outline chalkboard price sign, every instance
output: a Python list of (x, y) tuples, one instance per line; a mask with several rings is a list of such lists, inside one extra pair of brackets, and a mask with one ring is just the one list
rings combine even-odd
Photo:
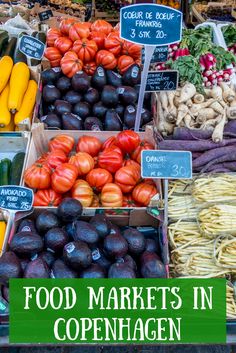
[(162, 71), (152, 71), (148, 72), (148, 75), (146, 85), (146, 92), (167, 91), (169, 91), (176, 90), (178, 86), (178, 71), (174, 70), (166, 70)]
[(192, 156), (191, 152), (187, 151), (174, 151), (152, 150), (143, 150), (141, 158), (141, 173), (143, 178), (149, 178), (172, 179), (192, 179)]
[[(168, 57), (168, 46), (162, 46), (158, 47), (158, 45), (155, 49), (154, 53), (151, 60), (151, 63), (157, 63), (166, 62)], [(142, 65), (144, 62), (145, 57), (144, 52), (144, 48), (142, 48)]]
[(28, 35), (25, 35), (21, 37), (20, 43), (19, 50), (28, 57), (31, 58), (40, 60), (42, 58), (45, 48), (45, 44), (39, 40), (35, 38)]
[(182, 26), (182, 13), (179, 11), (166, 6), (154, 4), (140, 4), (138, 5), (132, 5), (121, 8), (120, 13), (120, 19), (121, 27), (120, 32), (122, 38), (132, 42), (144, 45), (161, 46), (174, 43), (179, 42), (181, 38)]
[(50, 10), (46, 10), (38, 13), (38, 14), (40, 21), (45, 21), (52, 17), (53, 17), (53, 13), (52, 10), (48, 9)]
[(27, 211), (31, 210), (33, 202), (33, 191), (30, 189), (24, 187), (16, 186), (1, 186), (0, 189), (0, 208), (3, 209), (14, 212), (21, 211)]

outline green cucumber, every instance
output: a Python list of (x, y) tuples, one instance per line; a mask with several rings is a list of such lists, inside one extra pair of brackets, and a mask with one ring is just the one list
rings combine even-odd
[(20, 183), (22, 172), (25, 157), (25, 153), (23, 152), (18, 152), (14, 157), (11, 164), (11, 170), (9, 180), (9, 185), (19, 185)]
[[(46, 35), (45, 33), (41, 31), (42, 32), (37, 32), (35, 36), (36, 38), (45, 44), (46, 42)], [(40, 64), (41, 62), (41, 60), (33, 59), (31, 59), (31, 66), (36, 66)]]
[(16, 47), (17, 42), (17, 38), (13, 37), (8, 43), (2, 55), (5, 56), (9, 56), (13, 58), (15, 49)]
[(26, 55), (23, 54), (19, 49), (20, 40), (23, 35), (27, 35), (27, 33), (23, 32), (19, 34), (17, 40), (17, 45), (16, 45), (13, 58), (14, 64), (19, 62), (23, 62), (27, 64), (27, 59)]
[(11, 165), (11, 161), (9, 159), (5, 158), (6, 159), (1, 160), (0, 166), (0, 170), (1, 178), (0, 176), (1, 185), (9, 185), (9, 180)]
[(9, 37), (7, 32), (3, 30), (0, 30), (0, 53), (2, 57), (2, 54), (7, 45)]

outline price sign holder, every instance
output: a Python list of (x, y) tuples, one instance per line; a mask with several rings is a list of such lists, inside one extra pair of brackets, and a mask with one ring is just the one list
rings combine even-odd
[[(168, 55), (168, 46), (157, 46), (155, 49), (154, 53), (151, 60), (151, 63), (161, 63), (167, 61)], [(141, 56), (141, 60), (142, 64), (144, 64), (145, 56), (144, 52), (144, 48), (142, 48)]]
[(132, 5), (121, 8), (120, 15), (120, 36), (124, 39), (139, 44), (144, 45), (144, 54), (145, 58), (141, 81), (139, 96), (135, 126), (135, 131), (139, 131), (144, 97), (149, 68), (156, 46), (163, 46), (178, 42), (181, 38), (182, 28), (182, 13), (179, 11), (166, 6), (154, 4), (140, 4), (136, 5)]
[(0, 186), (0, 209), (5, 210), (9, 213), (9, 217), (8, 222), (12, 226), (14, 222), (16, 213), (21, 213), (21, 217), (18, 218), (23, 218), (26, 214), (30, 214), (32, 210), (33, 200), (33, 192), (31, 189), (19, 186)]
[(28, 35), (23, 35), (20, 40), (19, 50), (28, 57), (34, 59), (40, 60), (43, 56), (43, 55), (45, 48), (45, 44), (36, 38), (32, 37)]
[(38, 13), (38, 18), (39, 16), (40, 21), (42, 21), (42, 22), (47, 20), (52, 17), (53, 17), (53, 13), (51, 9), (49, 9)]

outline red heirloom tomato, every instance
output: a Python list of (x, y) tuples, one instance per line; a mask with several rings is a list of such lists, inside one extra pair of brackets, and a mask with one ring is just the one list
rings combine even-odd
[(111, 24), (104, 20), (96, 20), (91, 26), (91, 31), (95, 31), (103, 33), (106, 35), (108, 35), (111, 31), (112, 33), (113, 28)]
[(135, 167), (139, 172), (141, 169), (140, 163), (139, 165), (136, 161), (135, 161), (129, 158), (128, 158), (124, 160), (124, 166), (131, 166)]
[(83, 136), (79, 138), (76, 149), (77, 152), (85, 152), (89, 154), (93, 157), (97, 156), (99, 152), (101, 149), (102, 144), (98, 138), (91, 136), (83, 135)]
[(72, 41), (77, 41), (75, 40), (86, 38), (88, 37), (90, 33), (90, 28), (89, 30), (88, 26), (83, 23), (79, 22), (81, 23), (76, 23), (71, 26), (69, 30), (69, 36)]
[(78, 153), (70, 157), (69, 162), (71, 164), (75, 165), (77, 169), (78, 173), (78, 176), (85, 175), (91, 171), (94, 167), (94, 159), (88, 153), (84, 152), (78, 152)]
[(83, 61), (85, 63), (87, 63), (93, 60), (95, 56), (98, 49), (96, 42), (92, 40), (89, 40), (85, 38), (81, 39), (79, 39), (74, 42), (73, 48), (72, 50), (77, 54), (79, 59)]
[(96, 63), (98, 66), (102, 66), (106, 69), (113, 69), (115, 68), (117, 64), (117, 60), (114, 55), (114, 54), (106, 50), (101, 50), (97, 52), (96, 57)]
[(120, 38), (119, 33), (115, 32), (111, 32), (105, 40), (104, 45), (105, 49), (108, 50), (116, 56), (118, 56), (121, 52), (123, 46), (124, 40)]
[(135, 60), (140, 59), (141, 55), (141, 46), (137, 44), (131, 42), (125, 41), (124, 41), (122, 49), (122, 54), (132, 57)]
[(68, 163), (64, 163), (57, 167), (53, 173), (51, 177), (51, 183), (53, 190), (59, 193), (64, 193), (70, 190), (74, 184), (78, 174), (76, 166), (73, 165)]
[(118, 61), (117, 66), (121, 74), (125, 73), (129, 67), (135, 63), (134, 59), (131, 56), (123, 55), (119, 57)]
[(59, 135), (57, 135), (49, 141), (49, 149), (50, 151), (59, 150), (63, 150), (66, 155), (70, 153), (72, 151), (75, 142), (73, 137), (69, 135), (63, 134)]
[(98, 195), (94, 194), (92, 204), (91, 203), (90, 207), (95, 207), (96, 208), (100, 206), (99, 197)]
[(98, 159), (98, 163), (99, 167), (107, 170), (112, 173), (114, 173), (119, 169), (121, 168), (123, 163), (123, 159), (122, 154), (118, 151), (113, 150), (112, 148), (108, 148), (99, 154)]
[(95, 73), (97, 66), (95, 62), (87, 62), (89, 63), (85, 63), (83, 67), (83, 69), (87, 74), (87, 75), (91, 76)]
[(60, 23), (60, 27), (59, 25), (60, 30), (62, 33), (67, 35), (69, 34), (69, 30), (72, 25), (76, 22), (75, 19), (69, 18), (65, 19), (63, 19)]
[(131, 194), (127, 194), (123, 196), (123, 202), (122, 207), (129, 207), (127, 208), (139, 207), (139, 206), (133, 199)]
[(94, 194), (92, 189), (86, 181), (81, 179), (78, 179), (73, 186), (71, 193), (72, 197), (80, 201), (83, 207), (90, 207), (93, 201)]
[(27, 185), (28, 186), (32, 188), (41, 189), (46, 189), (50, 187), (51, 179), (51, 172), (50, 168), (46, 165), (34, 163), (31, 167), (27, 168), (24, 174), (24, 180)]
[(55, 41), (54, 46), (63, 54), (64, 54), (71, 49), (73, 44), (71, 40), (67, 37), (64, 37), (62, 36), (58, 38)]
[(54, 28), (50, 28), (47, 32), (47, 46), (49, 47), (53, 47), (54, 45), (54, 43), (57, 38), (61, 37), (62, 34), (61, 33), (58, 29)]
[(103, 32), (92, 31), (90, 34), (89, 38), (92, 40), (94, 40), (96, 42), (97, 46), (99, 49), (103, 49), (104, 47), (104, 43), (106, 36)]
[(61, 53), (57, 48), (53, 47), (47, 47), (44, 52), (44, 56), (49, 60), (52, 67), (56, 67), (60, 66), (60, 64), (62, 57)]
[(103, 187), (100, 198), (102, 206), (107, 207), (122, 207), (123, 201), (123, 197), (122, 192), (119, 186), (113, 183), (108, 183)]
[(96, 192), (100, 192), (104, 186), (104, 185), (108, 183), (112, 183), (113, 179), (113, 178), (110, 172), (105, 169), (99, 168), (95, 168), (88, 173), (86, 177), (86, 180), (93, 189)]
[(134, 151), (132, 154), (132, 158), (136, 161), (141, 164), (141, 152), (144, 150), (150, 150), (154, 149), (154, 146), (148, 142), (144, 140), (139, 144), (139, 145)]
[(60, 62), (62, 71), (64, 74), (70, 78), (74, 76), (77, 72), (82, 70), (83, 66), (83, 62), (79, 59), (76, 53), (72, 51), (68, 51), (63, 57)]
[(105, 150), (105, 149), (110, 147), (116, 145), (116, 137), (114, 136), (112, 136), (107, 139), (105, 141), (102, 146), (102, 151)]
[(152, 197), (156, 195), (157, 191), (157, 188), (153, 185), (152, 185), (145, 183), (140, 183), (133, 189), (132, 196), (135, 201), (139, 203), (143, 206), (148, 206)]
[(34, 195), (34, 201), (33, 206), (49, 206), (47, 207), (57, 206), (61, 203), (62, 199), (62, 195), (57, 193), (52, 189), (46, 189), (44, 190), (38, 190)]
[(140, 139), (139, 134), (131, 130), (124, 130), (117, 135), (117, 145), (124, 153), (128, 153), (130, 154), (139, 146), (140, 142)]
[(52, 169), (54, 169), (58, 166), (62, 164), (67, 162), (68, 159), (64, 151), (62, 150), (53, 150), (53, 151), (46, 153), (38, 160), (38, 162), (45, 163)]
[(123, 193), (127, 193), (131, 192), (140, 179), (140, 173), (138, 169), (136, 167), (132, 166), (125, 166), (121, 168), (115, 173), (115, 184), (118, 185)]

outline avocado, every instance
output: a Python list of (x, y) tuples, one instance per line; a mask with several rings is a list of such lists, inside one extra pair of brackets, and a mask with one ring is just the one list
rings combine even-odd
[(166, 270), (164, 264), (161, 262), (159, 256), (154, 253), (148, 252), (146, 252), (142, 254), (141, 259), (141, 273), (143, 278), (166, 278)]
[(84, 122), (84, 130), (95, 131), (103, 131), (103, 125), (102, 123), (98, 118), (94, 117), (87, 117)]
[(30, 257), (42, 251), (43, 247), (43, 242), (42, 238), (38, 234), (30, 232), (19, 232), (14, 235), (9, 245), (10, 250), (11, 250), (18, 254), (22, 256)]
[(111, 223), (107, 217), (103, 214), (97, 214), (91, 218), (89, 223), (94, 226), (100, 238), (105, 238), (106, 236), (110, 234), (111, 228)]
[(118, 104), (115, 109), (116, 113), (118, 114), (121, 119), (123, 119), (125, 107), (121, 104)]
[(59, 90), (53, 85), (45, 85), (43, 89), (43, 100), (48, 103), (53, 103), (57, 100), (60, 99), (61, 95)]
[(22, 271), (20, 261), (14, 252), (10, 251), (4, 253), (3, 254), (0, 258), (0, 282), (4, 283), (8, 281), (11, 278), (17, 278), (21, 277)]
[(63, 260), (59, 259), (58, 259), (53, 263), (51, 273), (51, 278), (61, 278), (65, 279), (72, 278), (76, 278), (78, 277), (77, 272), (71, 269), (65, 264)]
[(54, 104), (46, 104), (44, 101), (42, 106), (43, 112), (44, 115), (50, 114), (55, 112), (55, 108)]
[(103, 119), (104, 118), (107, 111), (107, 107), (104, 106), (102, 102), (99, 102), (93, 105), (93, 115), (98, 118), (101, 119)]
[(107, 81), (107, 80), (104, 68), (100, 66), (98, 66), (95, 71), (92, 77), (92, 78), (91, 82), (93, 87), (98, 88), (96, 89), (100, 90), (106, 85)]
[(77, 200), (72, 198), (67, 197), (62, 200), (62, 201), (59, 205), (57, 211), (58, 217), (64, 222), (72, 222), (76, 220), (81, 216), (83, 209), (81, 202)]
[(64, 100), (56, 100), (54, 104), (55, 104), (55, 113), (60, 116), (61, 116), (65, 113), (70, 113), (72, 109), (72, 105), (68, 102)]
[(56, 128), (61, 129), (62, 127), (62, 123), (61, 118), (57, 115), (53, 113), (50, 113), (50, 114), (43, 116), (40, 119), (40, 121), (46, 125), (48, 127), (52, 128)]
[(104, 105), (108, 107), (116, 107), (119, 101), (119, 96), (117, 91), (114, 87), (110, 85), (106, 85), (103, 89), (101, 95), (101, 100)]
[(78, 241), (78, 240), (86, 242), (88, 244), (93, 244), (97, 243), (99, 239), (99, 235), (96, 229), (93, 225), (88, 223), (84, 221), (77, 221), (75, 222), (76, 232), (74, 238), (74, 240)]
[(131, 105), (136, 103), (138, 96), (136, 91), (133, 87), (127, 86), (122, 86), (118, 88), (117, 87), (117, 91), (119, 95), (119, 99), (123, 105)]
[(44, 240), (46, 249), (50, 251), (52, 251), (56, 253), (60, 253), (68, 242), (69, 241), (69, 237), (65, 230), (64, 230), (61, 228), (51, 228), (45, 235)]
[(50, 251), (44, 251), (40, 253), (38, 257), (39, 258), (43, 259), (46, 263), (49, 268), (53, 267), (52, 266), (52, 265), (56, 259), (54, 254)]
[(134, 64), (130, 66), (123, 75), (122, 79), (124, 85), (135, 86), (135, 85), (140, 84), (141, 80), (141, 69), (139, 65), (135, 64)]
[(52, 68), (44, 70), (41, 74), (41, 77), (43, 85), (52, 84), (53, 84), (57, 81), (60, 76), (61, 72), (57, 70), (51, 69)]
[(17, 230), (17, 232), (23, 232), (21, 231), (28, 232), (26, 231), (36, 233), (36, 229), (35, 226), (34, 221), (31, 220), (26, 218), (26, 219), (21, 220)]
[(125, 264), (126, 263), (121, 263), (117, 262), (110, 266), (108, 273), (108, 278), (136, 278), (136, 275), (133, 269)]
[(144, 235), (141, 232), (134, 228), (128, 228), (123, 232), (123, 236), (126, 240), (128, 244), (128, 248), (130, 253), (136, 255), (142, 253), (145, 249), (146, 242), (145, 239)]
[(73, 241), (75, 242), (71, 242), (66, 245), (65, 246), (63, 252), (63, 257), (66, 263), (72, 268), (78, 271), (82, 268), (85, 268), (89, 266), (92, 262), (92, 255), (91, 251), (86, 243), (82, 241)]
[(74, 105), (78, 103), (82, 100), (82, 95), (75, 91), (70, 90), (70, 91), (67, 92), (63, 98), (65, 100), (71, 104)]
[(111, 261), (106, 257), (103, 250), (101, 249), (97, 249), (92, 251), (92, 256), (93, 262), (97, 264), (102, 267), (105, 272), (107, 273), (108, 270), (111, 265)]
[(30, 261), (30, 260), (25, 258), (23, 259), (19, 259), (21, 266), (23, 273), (26, 267)]
[(105, 278), (105, 272), (103, 268), (97, 264), (91, 264), (88, 268), (84, 269), (80, 274), (80, 278)]
[(137, 265), (133, 258), (129, 255), (128, 254), (124, 256), (124, 257), (117, 260), (118, 263), (123, 263), (127, 265), (129, 267), (135, 272), (137, 271)]
[(89, 103), (85, 102), (80, 102), (76, 104), (75, 104), (73, 108), (73, 113), (79, 116), (84, 120), (86, 118), (90, 115), (90, 107)]
[(147, 238), (149, 239), (146, 239), (146, 244), (145, 251), (157, 253), (159, 252), (159, 248), (157, 242), (153, 239), (151, 238)]
[(68, 235), (71, 240), (73, 240), (75, 235), (76, 230), (74, 222), (70, 222), (72, 223), (67, 223), (64, 228)]
[(36, 259), (30, 262), (29, 263), (26, 267), (23, 277), (26, 278), (50, 278), (49, 270), (47, 265), (45, 261), (43, 259), (39, 258)]
[(80, 93), (86, 93), (88, 90), (90, 86), (90, 80), (88, 75), (83, 71), (79, 71), (72, 77), (71, 82), (73, 90), (74, 90)]
[(2, 286), (2, 295), (4, 299), (5, 299), (8, 303), (10, 298), (9, 287), (7, 285), (3, 285), (5, 286)]
[(86, 93), (83, 98), (85, 102), (89, 103), (89, 104), (93, 105), (98, 102), (100, 97), (99, 98), (99, 93), (97, 89), (93, 88), (89, 88), (87, 92)]
[(52, 228), (59, 227), (60, 225), (59, 219), (57, 217), (53, 212), (45, 210), (41, 213), (38, 216), (36, 220), (36, 228), (39, 233), (40, 234), (42, 235)]
[(56, 86), (60, 92), (66, 92), (70, 90), (71, 86), (71, 82), (70, 78), (67, 77), (67, 76), (63, 76), (59, 78), (56, 83)]
[(123, 129), (121, 120), (119, 116), (115, 110), (111, 109), (108, 109), (106, 113), (104, 123), (105, 131), (122, 131)]
[(111, 70), (107, 70), (106, 72), (107, 80), (108, 85), (112, 85), (114, 87), (118, 87), (122, 86), (122, 76), (118, 73)]
[[(125, 125), (130, 129), (134, 128), (135, 125), (136, 115), (137, 112), (135, 107), (131, 105), (129, 105), (125, 108), (124, 115), (124, 120), (123, 120)], [(141, 116), (141, 121), (140, 125), (142, 125), (142, 118)]]
[(117, 259), (126, 255), (128, 251), (128, 244), (124, 237), (123, 237), (119, 235), (115, 234), (113, 235), (108, 235), (104, 240), (104, 248), (105, 252), (109, 257)]
[(146, 124), (150, 122), (152, 120), (152, 116), (150, 111), (144, 108), (143, 108), (141, 112), (141, 114), (142, 124)]
[(62, 116), (62, 121), (63, 129), (66, 130), (82, 130), (83, 126), (83, 122), (80, 116), (70, 113), (64, 113)]
[(121, 237), (121, 232), (119, 227), (116, 225), (112, 223), (111, 222), (110, 235), (115, 234), (120, 235)]

